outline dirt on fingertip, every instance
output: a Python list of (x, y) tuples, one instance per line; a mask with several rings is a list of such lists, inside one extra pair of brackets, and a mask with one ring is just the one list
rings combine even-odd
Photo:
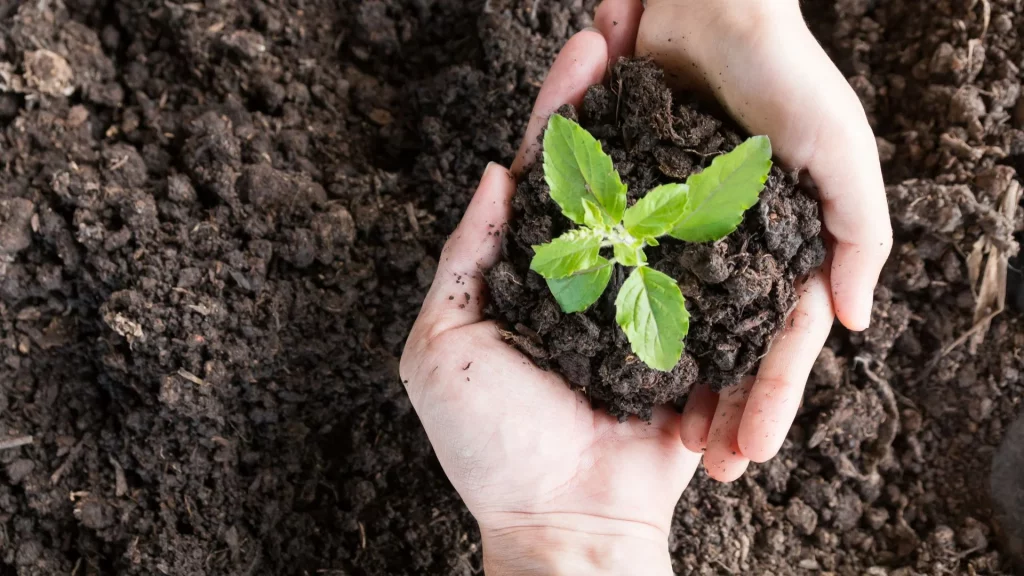
[[(615, 320), (614, 300), (629, 270), (617, 265), (608, 288), (596, 304), (583, 313), (563, 314), (542, 277), (529, 269), (534, 245), (548, 242), (573, 227), (549, 194), (540, 162), (525, 174), (513, 199), (514, 214), (504, 241), (503, 260), (487, 274), (492, 298), (490, 313), (508, 327), (507, 338), (542, 367), (560, 373), (571, 387), (582, 390), (590, 399), (621, 419), (633, 414), (649, 420), (655, 405), (680, 402), (695, 383), (705, 383), (716, 391), (734, 384), (755, 369), (798, 299), (795, 283), (822, 264), (825, 255), (818, 204), (798, 186), (794, 177), (774, 166), (758, 203), (747, 212), (739, 228), (720, 242), (687, 244), (670, 238), (647, 250), (650, 266), (678, 280), (691, 317), (684, 354), (674, 369), (664, 372), (650, 368), (637, 358)], [(558, 112), (577, 121), (599, 139), (628, 186), (630, 205), (659, 184), (682, 181), (706, 167), (714, 157), (735, 148), (744, 139), (732, 124), (689, 104), (675, 101), (660, 69), (649, 60), (621, 60), (613, 69), (609, 85), (590, 86), (579, 109), (566, 106)]]

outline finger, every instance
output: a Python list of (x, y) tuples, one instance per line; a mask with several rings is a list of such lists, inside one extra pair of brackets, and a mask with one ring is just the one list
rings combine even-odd
[(820, 194), (825, 227), (835, 241), (831, 273), (831, 291), (836, 314), (844, 326), (852, 330), (863, 330), (869, 326), (875, 286), (892, 246), (892, 231), (876, 141), (859, 98), (811, 34), (804, 29), (797, 37), (804, 39), (796, 45), (804, 54), (814, 78), (805, 80), (805, 85), (816, 85), (817, 102), (813, 104), (816, 126), (803, 138), (782, 138), (778, 153), (790, 166), (807, 169)]
[(744, 411), (738, 434), (738, 445), (743, 456), (755, 462), (763, 462), (775, 456), (781, 447), (796, 416), (809, 373), (832, 328), (834, 318), (829, 290), (828, 268), (824, 267), (809, 278), (800, 288), (801, 296), (797, 306), (790, 315), (782, 332), (773, 342), (767, 355), (762, 362)]
[(604, 37), (598, 31), (584, 30), (573, 36), (565, 45), (552, 66), (538, 95), (524, 138), (512, 167), (512, 174), (520, 175), (525, 167), (533, 163), (540, 145), (538, 140), (549, 118), (558, 108), (567, 103), (579, 106), (589, 86), (602, 82), (606, 68), (608, 51)]
[(704, 453), (703, 462), (709, 476), (722, 482), (730, 482), (739, 478), (749, 465), (749, 459), (742, 454), (737, 444), (737, 436), (749, 393), (753, 384), (753, 377), (745, 377), (740, 384), (721, 391), (708, 437), (707, 447)]
[(672, 488), (668, 493), (675, 497), (669, 506), (663, 509), (667, 516), (664, 522), (665, 526), (671, 527), (675, 505), (685, 489), (690, 483), (702, 460), (702, 453), (698, 451), (694, 452), (683, 446), (679, 445), (677, 440), (677, 449), (673, 452), (674, 456), (673, 461), (666, 462), (666, 473), (670, 478), (674, 478), (675, 482)]
[(692, 389), (689, 395), (681, 417), (680, 434), (681, 440), (688, 450), (695, 452), (701, 452), (706, 448), (709, 432), (718, 402), (718, 394), (713, 392), (706, 384), (699, 384)]
[(484, 296), (487, 290), (482, 272), (497, 263), (501, 253), (501, 236), (511, 212), (511, 198), (515, 189), (515, 182), (508, 170), (492, 162), (487, 168), (462, 220), (447, 242), (439, 258), (436, 274), (417, 321), (418, 328), (427, 328), (427, 333), (419, 333), (414, 329), (414, 334), (429, 338), (445, 331), (478, 322), (483, 318)]
[(831, 273), (831, 294), (837, 315), (845, 327), (857, 331), (866, 329), (870, 323), (875, 286), (892, 247), (893, 239), (883, 181), (874, 137), (857, 102), (837, 127), (821, 138), (821, 143), (808, 165), (809, 172), (821, 193), (824, 224), (835, 240)]
[(831, 290), (836, 313), (843, 324), (851, 330), (863, 330), (869, 325), (875, 285), (892, 245), (892, 233), (876, 141), (859, 98), (811, 34), (805, 30), (797, 36), (803, 40), (794, 44), (808, 64), (808, 73), (814, 75), (804, 79), (800, 85), (813, 86), (816, 101), (806, 103), (816, 119), (813, 127), (804, 129), (800, 136), (787, 132), (784, 126), (769, 127), (769, 136), (780, 134), (778, 156), (791, 167), (805, 168), (819, 191), (825, 227), (835, 241), (831, 274)]
[(680, 478), (680, 486), (674, 493), (681, 493), (691, 481), (693, 476), (700, 464), (702, 459), (702, 453), (699, 451), (694, 452), (683, 446), (679, 451), (680, 457), (680, 461), (674, 468), (682, 471)]
[(644, 9), (642, 0), (604, 0), (595, 12), (595, 24), (607, 41), (609, 62), (613, 65), (617, 62), (619, 58), (631, 56), (634, 52), (636, 44), (638, 30)]

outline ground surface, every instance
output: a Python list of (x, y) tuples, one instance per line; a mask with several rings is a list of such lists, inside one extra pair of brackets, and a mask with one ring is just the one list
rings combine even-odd
[[(666, 373), (649, 368), (637, 358), (615, 320), (615, 299), (629, 271), (618, 265), (603, 296), (583, 314), (563, 314), (542, 277), (529, 271), (534, 245), (547, 243), (573, 227), (550, 198), (542, 163), (535, 164), (518, 187), (513, 203), (514, 218), (504, 237), (503, 260), (487, 274), (495, 316), (510, 328), (509, 340), (543, 367), (560, 372), (570, 385), (616, 416), (638, 415), (649, 420), (654, 405), (680, 403), (694, 382), (707, 382), (715, 391), (738, 383), (743, 376), (752, 372), (798, 299), (794, 281), (821, 265), (825, 256), (818, 205), (797, 186), (796, 179), (774, 166), (756, 206), (748, 211), (739, 229), (715, 244), (687, 244), (667, 238), (658, 246), (645, 249), (651, 266), (679, 281), (691, 320), (684, 353), (674, 369)], [(744, 139), (727, 124), (688, 105), (674, 104), (660, 69), (650, 61), (624, 59), (613, 69), (610, 84), (615, 91), (600, 85), (591, 87), (578, 111), (567, 105), (563, 111), (602, 141), (629, 190), (630, 204), (659, 185), (683, 180), (706, 167), (710, 159), (735, 147)]]
[[(34, 0), (0, 4), (0, 333), (0, 439), (32, 438), (32, 444), (0, 451), (0, 574), (295, 574), (475, 574), (481, 565), (476, 529), (435, 462), (397, 377), (397, 359), (446, 235), (453, 228), (486, 161), (510, 161), (535, 94), (557, 48), (572, 32), (588, 25), (593, 2), (504, 0), (270, 1)], [(698, 477), (679, 503), (671, 543), (678, 572), (689, 574), (1006, 574), (987, 493), (991, 458), (1024, 397), (1024, 328), (1018, 311), (998, 315), (982, 344), (967, 341), (930, 366), (936, 353), (974, 325), (976, 293), (970, 282), (978, 239), (1006, 249), (1012, 225), (994, 211), (1024, 161), (1024, 106), (1020, 102), (1024, 5), (1020, 0), (819, 0), (805, 4), (812, 27), (862, 98), (879, 138), (898, 241), (878, 294), (874, 326), (863, 336), (836, 330), (809, 384), (805, 405), (781, 455), (728, 487)]]

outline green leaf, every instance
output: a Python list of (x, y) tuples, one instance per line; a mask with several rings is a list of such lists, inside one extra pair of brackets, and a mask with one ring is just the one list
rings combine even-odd
[(759, 194), (763, 190), (771, 166), (772, 148), (767, 136), (758, 136), (749, 139), (728, 153), (717, 157), (707, 169), (688, 178), (689, 198), (684, 214), (670, 233), (673, 237), (690, 242), (701, 242), (714, 241), (725, 237), (738, 227), (746, 210), (756, 204)]
[(547, 284), (553, 295), (563, 311), (567, 313), (582, 312), (596, 302), (604, 292), (609, 282), (613, 269), (612, 263), (608, 259), (600, 258), (601, 262), (598, 267), (583, 271), (561, 279), (546, 279)]
[(589, 269), (599, 264), (602, 259), (599, 255), (602, 239), (601, 234), (589, 229), (574, 229), (546, 244), (533, 246), (535, 252), (530, 268), (545, 278), (554, 279), (566, 277), (578, 271)]
[(584, 209), (584, 223), (587, 227), (600, 229), (609, 227), (607, 221), (606, 223), (603, 210), (591, 200), (585, 198), (581, 201)]
[(646, 263), (647, 259), (639, 244), (635, 245), (631, 245), (623, 243), (613, 243), (613, 251), (616, 261), (624, 266), (633, 267), (637, 266), (641, 263)]
[(635, 354), (646, 364), (652, 368), (662, 371), (671, 371), (680, 360), (684, 348), (683, 341), (689, 329), (689, 315), (685, 307), (685, 300), (676, 282), (670, 277), (648, 267), (640, 267), (635, 269), (623, 284), (616, 299), (616, 320), (626, 335)]
[(659, 186), (650, 191), (634, 205), (626, 210), (624, 217), (624, 226), (631, 235), (638, 238), (654, 238), (667, 234), (684, 215), (688, 198), (688, 188), (686, 184), (675, 183)]
[(551, 115), (544, 137), (544, 167), (545, 179), (549, 186), (552, 199), (560, 206), (565, 216), (579, 224), (585, 223), (584, 199), (590, 199), (603, 209), (605, 223), (612, 227), (620, 221), (625, 210), (627, 187), (622, 183), (610, 157), (604, 153), (600, 144), (592, 135), (576, 123), (560, 115)]

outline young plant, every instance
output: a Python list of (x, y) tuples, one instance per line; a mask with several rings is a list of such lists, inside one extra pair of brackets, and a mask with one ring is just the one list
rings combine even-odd
[(634, 268), (620, 289), (615, 301), (616, 320), (629, 340), (632, 350), (648, 367), (669, 372), (681, 359), (690, 318), (676, 280), (648, 266), (644, 248), (658, 245), (658, 239), (667, 235), (686, 242), (713, 242), (725, 237), (738, 227), (746, 210), (757, 202), (772, 165), (770, 140), (764, 136), (752, 137), (727, 154), (716, 157), (708, 168), (689, 177), (685, 183), (669, 183), (653, 189), (627, 209), (627, 188), (597, 139), (576, 123), (560, 115), (551, 116), (544, 138), (544, 172), (551, 196), (567, 217), (579, 226), (546, 244), (535, 246), (531, 269), (544, 277), (555, 299), (566, 313), (582, 312), (598, 300), (608, 285), (615, 264)]

